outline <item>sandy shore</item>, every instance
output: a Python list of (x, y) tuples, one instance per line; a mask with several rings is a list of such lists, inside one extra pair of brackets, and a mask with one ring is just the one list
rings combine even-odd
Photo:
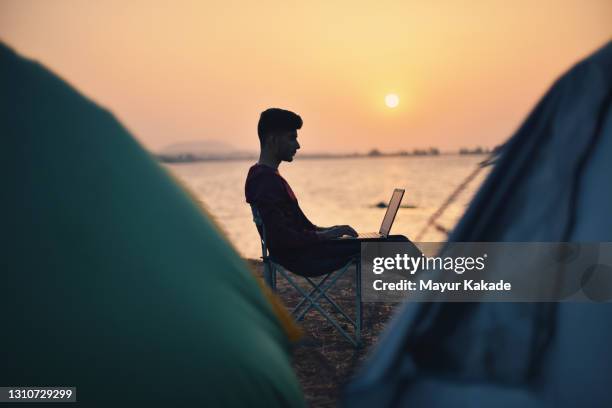
[[(313, 407), (335, 407), (344, 384), (349, 381), (370, 349), (374, 344), (397, 304), (387, 303), (364, 303), (363, 326), (363, 349), (355, 350), (316, 310), (311, 310), (301, 324), (305, 333), (304, 338), (295, 346), (293, 364), (309, 405)], [(352, 316), (354, 312), (354, 289), (353, 274), (348, 273), (336, 283), (336, 287), (329, 292), (337, 303)], [(288, 307), (293, 307), (300, 299), (299, 294), (280, 276), (277, 283), (279, 296)], [(262, 276), (263, 264), (258, 260), (246, 260), (256, 275)]]

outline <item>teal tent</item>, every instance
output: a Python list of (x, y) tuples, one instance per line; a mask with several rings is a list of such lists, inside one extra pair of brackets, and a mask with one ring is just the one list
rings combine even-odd
[(304, 405), (302, 393), (289, 361), (289, 344), (283, 328), (247, 267), (205, 214), (113, 116), (40, 65), (17, 55), (0, 43), (0, 130), (2, 137), (2, 267), (0, 271), (0, 307), (3, 315), (0, 339), (0, 386), (75, 386), (81, 406), (94, 407), (258, 406), (279, 407)]

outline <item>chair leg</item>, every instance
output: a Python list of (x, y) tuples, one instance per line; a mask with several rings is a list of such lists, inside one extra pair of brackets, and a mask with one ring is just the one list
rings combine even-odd
[[(310, 278), (305, 278), (313, 287), (314, 288), (310, 291), (309, 296), (313, 296), (319, 289), (329, 278), (332, 274), (326, 274), (318, 283), (314, 283)], [(302, 298), (299, 303), (295, 306), (292, 312), (293, 316), (297, 316), (299, 311), (304, 304), (305, 304), (307, 300), (306, 298)], [(300, 321), (303, 319), (303, 315), (299, 315), (302, 317), (296, 320)]]
[(269, 260), (264, 259), (263, 264), (264, 262), (264, 281), (271, 289), (275, 289), (273, 287), (272, 270), (272, 266)]
[[(331, 323), (338, 332), (356, 348), (362, 347), (361, 338), (362, 319), (361, 266), (359, 260), (348, 264), (340, 270), (326, 275), (320, 282), (314, 282), (311, 278), (306, 278), (307, 282), (313, 287), (310, 291), (306, 291), (299, 286), (288, 274), (280, 265), (278, 271), (296, 291), (302, 295), (302, 299), (292, 312), (297, 321), (301, 321), (310, 309), (314, 309), (322, 315), (327, 321)], [(355, 320), (351, 319), (342, 309), (342, 308), (327, 295), (327, 290), (334, 286), (340, 277), (349, 270), (353, 263), (355, 264), (355, 297), (356, 301), (355, 310)], [(347, 320), (349, 324), (353, 325), (354, 331), (354, 335), (352, 336), (342, 328), (336, 320), (318, 304), (321, 298), (326, 301)], [(276, 290), (276, 268), (272, 262), (270, 262), (269, 268), (270, 283), (274, 290)]]
[[(341, 271), (335, 273), (330, 282), (324, 285), (323, 284), (317, 285), (307, 278), (311, 285), (315, 286), (318, 293), (313, 297), (308, 299), (312, 304), (308, 306), (300, 313), (297, 320), (301, 320), (314, 304), (312, 303), (317, 301), (322, 296), (326, 297), (329, 301), (329, 299), (326, 294), (326, 291), (330, 288), (335, 285), (336, 281), (343, 276), (344, 272), (346, 272), (346, 268)], [(333, 301), (329, 302), (339, 308)], [(351, 320), (349, 317), (349, 323)]]
[[(341, 314), (346, 320), (350, 324), (354, 327), (356, 327), (355, 321), (331, 298), (327, 294), (321, 287), (323, 287), (323, 281), (318, 283), (313, 282), (310, 278), (306, 278), (307, 282), (314, 288), (310, 294), (311, 295), (316, 292), (320, 292), (315, 296), (315, 300), (321, 298), (329, 303), (335, 311)], [(336, 273), (342, 275), (347, 271), (345, 269)], [(303, 319), (303, 314), (301, 316)]]
[(359, 348), (361, 345), (361, 338), (362, 316), (363, 312), (362, 308), (361, 279), (361, 264), (360, 260), (357, 260), (355, 267), (356, 274), (355, 279), (355, 286), (356, 308), (356, 314), (355, 319), (356, 323), (355, 328), (355, 336), (356, 342)]
[(271, 260), (264, 259), (264, 282), (270, 287), (273, 292), (276, 292), (276, 268), (273, 262), (269, 261)]
[[(319, 305), (315, 299), (314, 299), (296, 283), (292, 279), (287, 279), (288, 281), (294, 288), (297, 291), (311, 303), (310, 307), (315, 309), (329, 322), (335, 327), (338, 332), (350, 342), (353, 346), (357, 348), (358, 344), (353, 337), (344, 330), (335, 319), (331, 316)], [(286, 274), (284, 278), (287, 278)], [(333, 281), (331, 284), (333, 285)]]

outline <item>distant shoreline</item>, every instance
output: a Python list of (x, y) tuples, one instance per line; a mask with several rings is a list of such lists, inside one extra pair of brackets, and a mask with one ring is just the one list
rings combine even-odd
[[(428, 157), (451, 156), (480, 156), (492, 154), (490, 150), (482, 150), (480, 151), (446, 152), (428, 153), (430, 152), (406, 153), (402, 153), (350, 154), (308, 154), (296, 156), (295, 160), (316, 160), (364, 158), (366, 159), (396, 157)], [(169, 156), (161, 154), (153, 154), (160, 162), (170, 164), (176, 164), (218, 161), (250, 161), (257, 160), (257, 156), (225, 157), (200, 157), (188, 155), (180, 156)]]

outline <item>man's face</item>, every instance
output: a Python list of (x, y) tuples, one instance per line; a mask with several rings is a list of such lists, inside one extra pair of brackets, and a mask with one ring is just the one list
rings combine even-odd
[(291, 162), (296, 153), (300, 146), (297, 140), (297, 129), (292, 131), (278, 132), (273, 136), (273, 141), (277, 158), (283, 161)]

